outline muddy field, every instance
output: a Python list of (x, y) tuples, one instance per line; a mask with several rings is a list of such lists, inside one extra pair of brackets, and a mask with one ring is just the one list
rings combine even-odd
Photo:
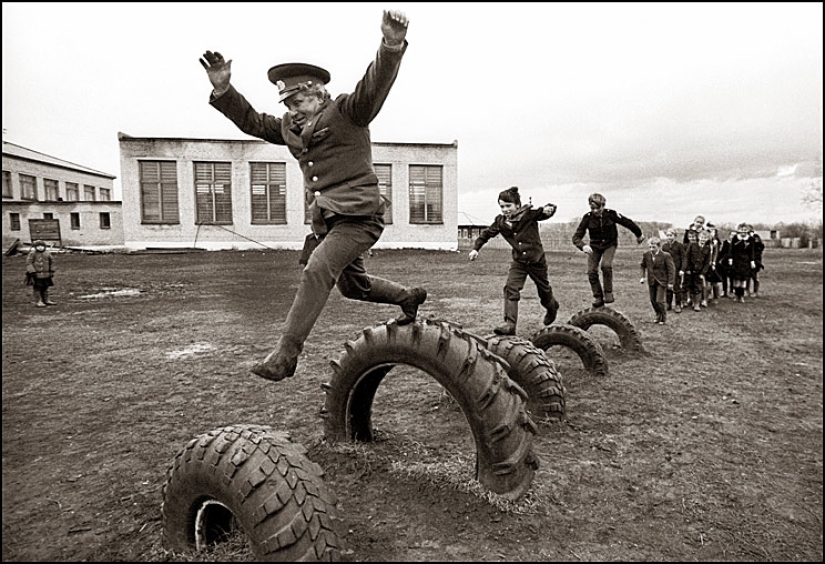
[[(760, 296), (740, 304), (724, 298), (701, 312), (670, 313), (667, 326), (654, 325), (646, 287), (638, 283), (642, 247), (624, 247), (616, 255), (616, 304), (639, 332), (647, 354), (628, 352), (606, 326), (590, 328), (610, 361), (610, 374), (601, 378), (589, 374), (575, 354), (555, 347), (547, 351), (564, 379), (567, 412), (563, 424), (540, 424), (532, 445), (541, 462), (529, 491), (520, 501), (506, 503), (484, 491), (474, 479), (475, 447), (463, 414), (428, 374), (404, 366), (390, 373), (379, 389), (373, 411), (375, 442), (331, 445), (325, 439), (320, 415), (331, 362), (343, 355), (345, 342), (399, 313), (393, 306), (348, 301), (334, 291), (302, 354), (295, 378), (275, 384), (250, 375), (248, 368), (273, 348), (300, 277), (297, 251), (142, 254), (58, 253), (53, 308), (36, 308), (25, 281), (23, 256), (3, 257), (3, 526), (3, 561), (201, 561), (250, 558), (243, 548), (218, 554), (168, 552), (162, 547), (161, 494), (168, 465), (191, 438), (231, 424), (261, 424), (287, 432), (325, 471), (325, 483), (335, 492), (346, 527), (344, 559), (352, 561), (594, 561), (822, 561), (823, 272), (821, 251), (767, 249)], [(481, 335), (500, 322), (509, 252), (489, 249), (471, 264), (464, 253), (378, 251), (366, 261), (370, 273), (428, 289), (430, 297), (419, 312), (422, 318), (448, 320)], [(561, 304), (560, 324), (589, 305), (584, 255), (572, 252), (548, 252), (551, 283)], [(520, 336), (529, 337), (540, 328), (543, 314), (529, 280), (521, 303)]]

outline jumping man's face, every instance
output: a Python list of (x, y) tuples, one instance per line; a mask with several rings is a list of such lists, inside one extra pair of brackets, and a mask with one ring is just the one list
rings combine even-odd
[(284, 102), (294, 122), (302, 128), (312, 119), (319, 110), (321, 105), (321, 101), (318, 97), (300, 92), (288, 98)]
[(509, 218), (517, 209), (516, 203), (511, 202), (507, 202), (499, 199), (499, 205), (503, 215)]

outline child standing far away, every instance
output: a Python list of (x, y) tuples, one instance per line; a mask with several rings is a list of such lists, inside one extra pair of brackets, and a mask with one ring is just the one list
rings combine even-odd
[(676, 269), (674, 262), (670, 254), (662, 250), (662, 245), (659, 237), (652, 237), (649, 241), (649, 250), (644, 253), (641, 263), (641, 278), (640, 283), (648, 282), (650, 301), (656, 314), (654, 323), (665, 324), (666, 320), (666, 306), (665, 302), (667, 293), (673, 291), (675, 281)]
[(53, 286), (54, 265), (54, 261), (51, 253), (46, 246), (45, 242), (41, 240), (36, 240), (27, 257), (27, 285), (30, 281), (33, 286), (34, 296), (37, 300), (36, 307), (44, 307), (57, 304), (49, 299), (48, 288)]
[(548, 219), (555, 214), (556, 208), (555, 204), (545, 204), (542, 208), (534, 209), (529, 205), (522, 205), (517, 187), (512, 187), (499, 193), (498, 201), (502, 214), (498, 215), (492, 224), (480, 234), (469, 254), (470, 261), (474, 261), (483, 245), (490, 239), (499, 234), (512, 246), (512, 258), (504, 291), (504, 324), (494, 329), (497, 335), (515, 335), (518, 316), (518, 301), (528, 275), (536, 285), (541, 305), (547, 310), (543, 321), (544, 325), (551, 325), (555, 319), (560, 304), (554, 298), (552, 288), (548, 280), (548, 268), (537, 222)]
[[(613, 289), (613, 261), (618, 244), (618, 234), (617, 225), (621, 225), (631, 231), (636, 237), (637, 243), (641, 244), (645, 239), (639, 226), (630, 219), (611, 209), (605, 209), (606, 199), (601, 194), (595, 193), (589, 196), (588, 201), (591, 211), (585, 214), (572, 237), (573, 244), (588, 255), (588, 267), (587, 272), (593, 295), (593, 307), (601, 307), (608, 303), (614, 302)], [(589, 245), (583, 242), (585, 232), (589, 232)], [(599, 273), (600, 266), (603, 278), (604, 289), (600, 282)]]

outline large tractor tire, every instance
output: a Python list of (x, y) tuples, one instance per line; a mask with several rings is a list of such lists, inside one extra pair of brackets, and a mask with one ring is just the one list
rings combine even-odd
[(162, 515), (164, 547), (175, 552), (198, 551), (231, 538), (233, 534), (242, 533), (256, 558), (263, 561), (337, 561), (341, 558), (343, 525), (338, 516), (336, 497), (325, 484), (321, 467), (307, 458), (305, 446), (289, 442), (288, 436), (267, 426), (231, 425), (199, 436), (189, 442), (177, 455), (168, 469), (163, 491)]
[(593, 376), (607, 376), (609, 372), (609, 364), (602, 347), (587, 331), (575, 326), (567, 324), (553, 324), (543, 328), (531, 336), (532, 343), (547, 354), (548, 349), (553, 346), (563, 346), (569, 348), (578, 355), (585, 369)]
[(505, 360), (510, 366), (508, 376), (526, 390), (528, 397), (528, 410), (540, 419), (558, 422), (565, 417), (565, 397), (566, 391), (563, 385), (562, 378), (555, 365), (542, 351), (529, 341), (517, 337), (497, 336), (487, 340), (487, 349)]
[(624, 350), (631, 352), (646, 353), (640, 335), (627, 317), (619, 311), (606, 307), (584, 309), (574, 314), (567, 323), (587, 331), (593, 325), (603, 325), (613, 330), (617, 335)]
[(476, 445), (476, 478), (482, 486), (506, 499), (515, 500), (527, 492), (539, 463), (532, 450), (532, 441), (538, 429), (526, 409), (527, 393), (507, 376), (505, 364), (476, 340), (448, 323), (421, 321), (402, 326), (391, 322), (364, 329), (357, 340), (345, 342), (345, 351), (339, 359), (331, 361), (333, 374), (330, 382), (322, 386), (326, 392), (324, 412), (326, 437), (330, 442), (371, 441), (373, 437), (371, 418), (372, 406), (378, 386), (397, 364), (412, 366), (432, 376), (456, 401), (467, 420)]

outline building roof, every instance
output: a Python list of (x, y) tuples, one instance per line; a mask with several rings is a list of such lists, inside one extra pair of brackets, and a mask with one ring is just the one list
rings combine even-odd
[[(125, 142), (165, 141), (172, 142), (210, 142), (256, 144), (266, 144), (269, 142), (259, 139), (245, 138), (241, 139), (219, 138), (202, 138), (180, 137), (140, 137), (132, 136), (122, 132), (118, 132), (118, 142)], [(388, 142), (372, 141), (371, 144), (378, 146), (408, 146), (431, 147), (457, 148), (459, 141), (455, 140), (451, 143), (417, 142)]]
[(38, 152), (4, 140), (2, 153), (4, 157), (7, 155), (30, 161), (41, 163), (86, 173), (112, 179), (116, 178), (116, 176), (96, 170), (55, 157)]

